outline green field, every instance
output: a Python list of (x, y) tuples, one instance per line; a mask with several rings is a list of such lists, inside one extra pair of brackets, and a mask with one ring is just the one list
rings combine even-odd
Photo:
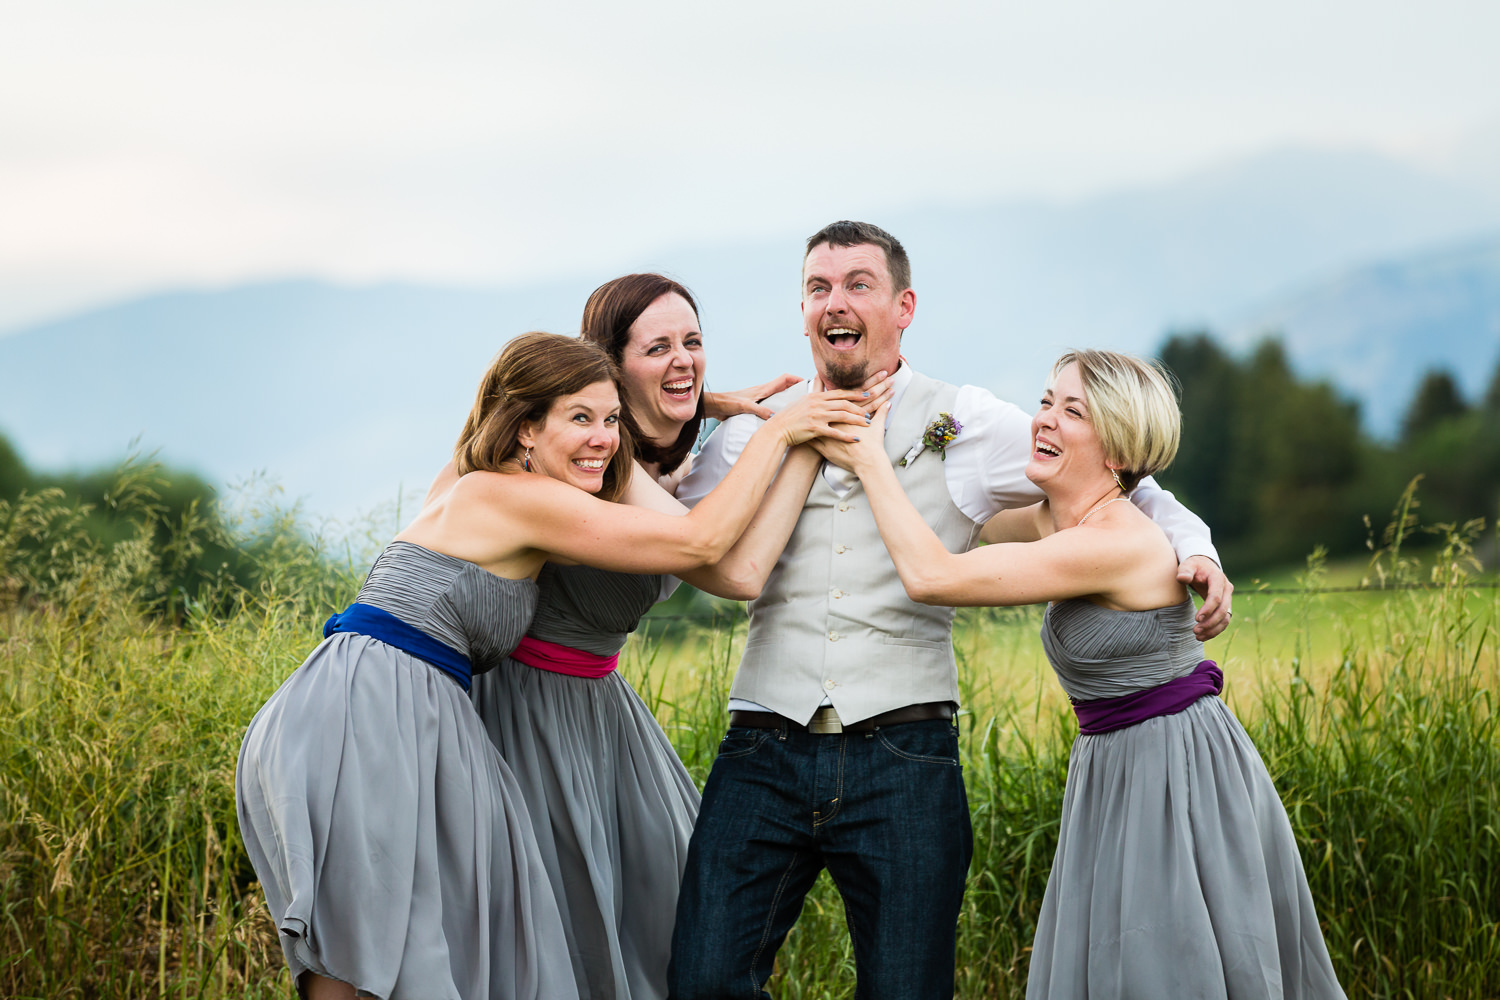
[[(327, 552), (272, 531), (257, 586), (184, 602), (149, 585), (160, 545), (145, 537), (92, 547), (55, 524), (52, 533), (0, 535), (0, 648), (0, 995), (8, 997), (283, 997), (292, 995), (277, 943), (236, 831), (231, 778), (240, 735), (254, 711), (316, 643), (322, 618), (352, 595), (358, 574), (331, 570)], [(1500, 996), (1500, 737), (1493, 698), (1500, 675), (1500, 592), (1485, 587), (1469, 551), (1475, 534), (1458, 532), (1418, 565), (1392, 547), (1379, 555), (1388, 582), (1415, 586), (1349, 594), (1315, 592), (1345, 571), (1317, 567), (1274, 582), (1294, 589), (1275, 593), (1241, 580), (1233, 627), (1209, 649), (1226, 669), (1228, 698), (1260, 748), (1292, 817), (1334, 962), (1350, 996), (1489, 998)], [(959, 993), (965, 997), (1022, 997), (1029, 942), (1052, 854), (1073, 722), (1040, 653), (1037, 609), (965, 611), (955, 632), (965, 700), (962, 741), (977, 845), (960, 932)], [(716, 623), (666, 617), (649, 620), (622, 661), (697, 779), (705, 776), (724, 724), (723, 704), (745, 625), (732, 610)], [(847, 997), (853, 990), (852, 964), (839, 901), (825, 883), (817, 889), (785, 950), (771, 991), (781, 997)]]

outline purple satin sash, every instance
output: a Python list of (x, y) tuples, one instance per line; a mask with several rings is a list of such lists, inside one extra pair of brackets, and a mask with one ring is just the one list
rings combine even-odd
[(1222, 692), (1223, 674), (1213, 661), (1205, 660), (1200, 662), (1191, 674), (1176, 678), (1156, 687), (1119, 697), (1072, 703), (1082, 733), (1090, 735), (1099, 734), (1135, 725), (1150, 718), (1179, 713), (1202, 697)]

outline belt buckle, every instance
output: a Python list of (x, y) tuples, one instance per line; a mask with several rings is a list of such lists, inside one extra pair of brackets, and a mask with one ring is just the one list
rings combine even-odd
[(838, 734), (843, 732), (844, 728), (835, 708), (831, 706), (824, 706), (817, 710), (808, 724), (807, 728), (810, 733), (819, 734)]

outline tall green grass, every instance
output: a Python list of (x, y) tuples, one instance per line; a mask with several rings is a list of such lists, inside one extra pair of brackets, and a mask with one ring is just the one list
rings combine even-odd
[[(60, 497), (31, 497), (0, 507), (0, 993), (7, 997), (284, 997), (292, 993), (273, 929), (241, 846), (234, 817), (232, 771), (241, 733), (255, 710), (316, 643), (322, 617), (352, 597), (365, 553), (320, 545), (277, 516), (250, 516), (231, 530), (258, 539), (256, 585), (180, 601), (170, 615), (152, 581), (162, 537), (146, 517), (140, 534), (109, 546), (86, 541)], [(1336, 967), (1350, 996), (1486, 998), (1500, 996), (1500, 738), (1492, 692), (1500, 675), (1497, 593), (1468, 591), (1476, 526), (1448, 526), (1435, 559), (1420, 569), (1405, 554), (1412, 527), (1403, 518), (1372, 563), (1388, 581), (1421, 585), (1349, 604), (1317, 593), (1318, 563), (1305, 574), (1307, 593), (1273, 599), (1242, 592), (1225, 650), (1245, 663), (1263, 650), (1291, 650), (1283, 669), (1231, 673), (1226, 696), (1240, 711), (1287, 803)], [(1022, 997), (1030, 941), (1054, 848), (1068, 750), (1076, 728), (1061, 701), (1014, 683), (1002, 663), (1036, 656), (1034, 610), (966, 613), (956, 634), (964, 692), (963, 751), (975, 832), (975, 856), (959, 934), (959, 994), (964, 997)], [(652, 706), (695, 778), (705, 777), (722, 732), (728, 685), (744, 636), (744, 618), (731, 612), (715, 623), (644, 627), (621, 666)], [(855, 982), (841, 904), (826, 881), (815, 890), (783, 953), (771, 990), (784, 998), (847, 996)], [(188, 552), (196, 526), (178, 524), (172, 536)], [(150, 507), (149, 482), (128, 502)]]

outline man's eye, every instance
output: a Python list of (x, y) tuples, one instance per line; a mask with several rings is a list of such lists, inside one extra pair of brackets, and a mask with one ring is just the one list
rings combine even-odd
[(863, 282), (856, 282), (853, 287), (858, 290), (865, 290), (869, 287), (867, 283)]

